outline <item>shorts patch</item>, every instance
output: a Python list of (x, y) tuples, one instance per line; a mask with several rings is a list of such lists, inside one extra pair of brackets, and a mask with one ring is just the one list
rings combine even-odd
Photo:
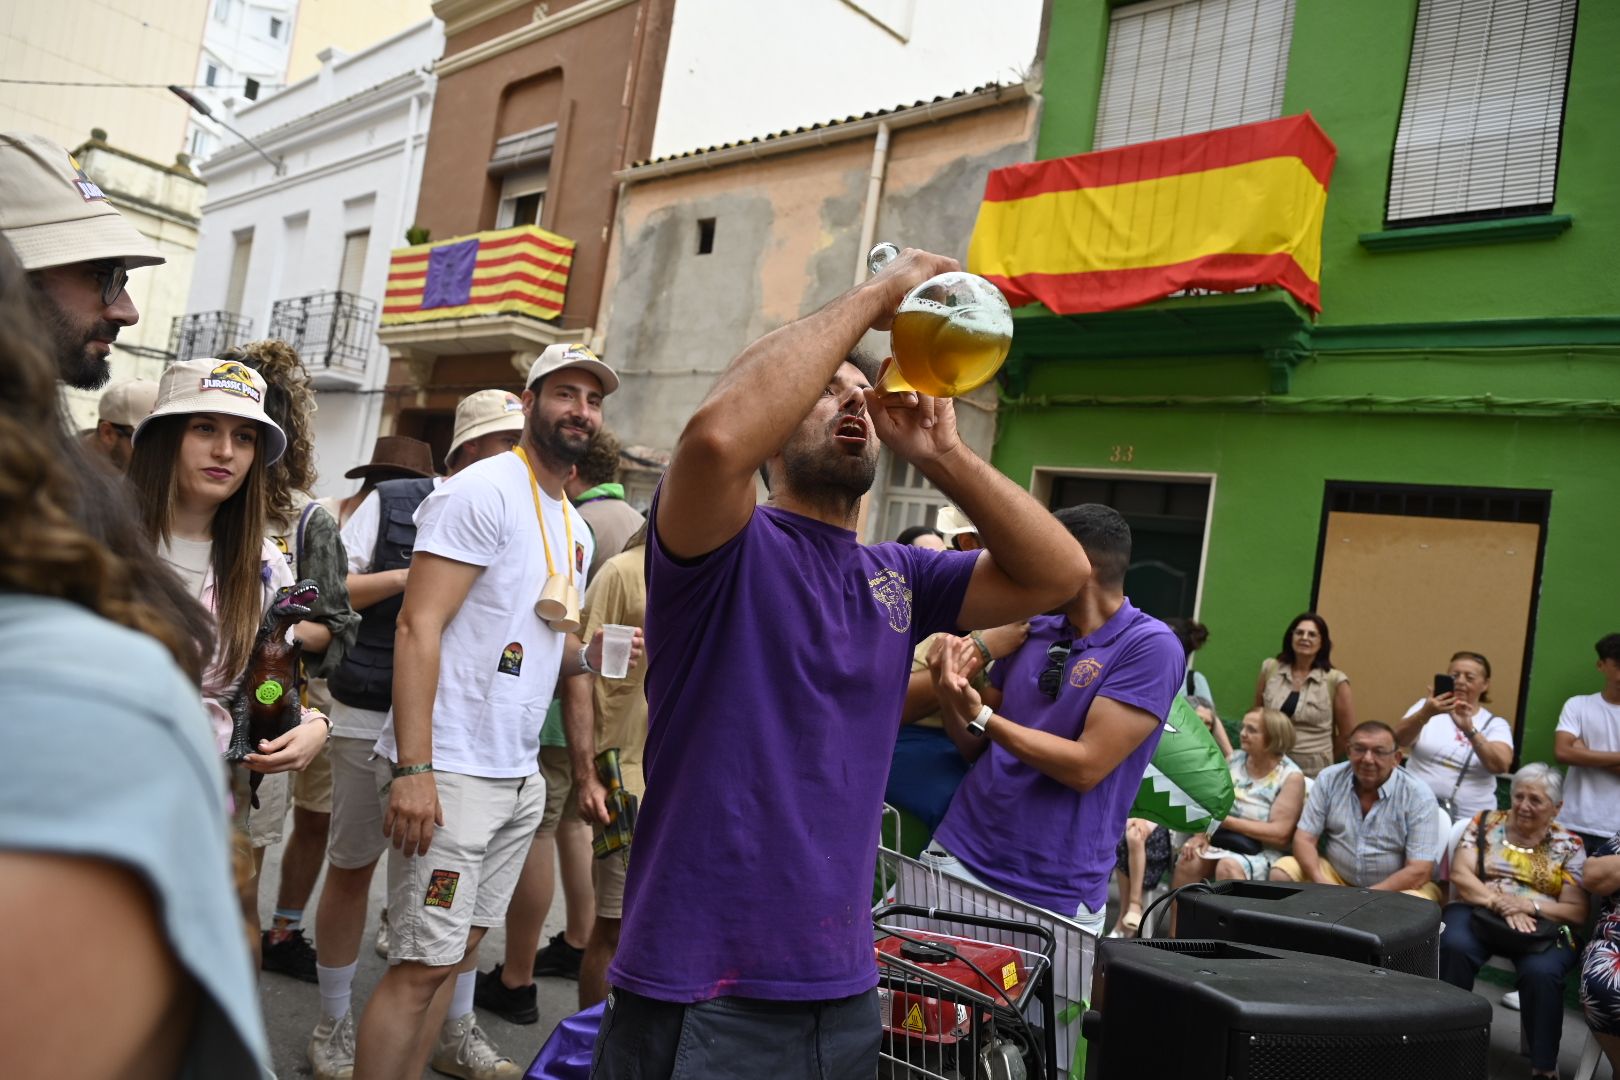
[(498, 665), (498, 673), (516, 676), (520, 675), (521, 667), (523, 660), (523, 649), (520, 643), (514, 642), (508, 644), (503, 650)]
[(452, 908), (460, 876), (459, 872), (435, 868), (432, 872), (424, 901), (424, 906)]

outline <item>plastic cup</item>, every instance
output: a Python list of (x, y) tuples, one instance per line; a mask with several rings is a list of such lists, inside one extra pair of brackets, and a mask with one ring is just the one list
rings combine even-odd
[(603, 626), (602, 676), (606, 678), (623, 678), (628, 674), (633, 637), (636, 628), (632, 626), (613, 624), (607, 624)]

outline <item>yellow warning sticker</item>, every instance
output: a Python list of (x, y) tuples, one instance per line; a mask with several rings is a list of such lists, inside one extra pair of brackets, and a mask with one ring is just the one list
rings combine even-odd
[(919, 1003), (913, 1001), (902, 1026), (907, 1030), (917, 1032), (925, 1032), (925, 1024)]
[(1003, 989), (1011, 989), (1018, 984), (1019, 978), (1016, 963), (1010, 962), (1003, 967), (1002, 972)]

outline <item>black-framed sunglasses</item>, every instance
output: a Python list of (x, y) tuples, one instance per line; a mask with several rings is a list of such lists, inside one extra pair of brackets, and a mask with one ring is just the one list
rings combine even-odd
[(123, 292), (127, 285), (129, 273), (127, 267), (122, 263), (105, 263), (92, 266), (89, 273), (101, 286), (101, 298), (104, 306), (111, 306)]
[(1055, 700), (1059, 693), (1063, 682), (1063, 670), (1073, 645), (1072, 639), (1055, 642), (1049, 646), (1047, 652), (1048, 663), (1038, 676), (1038, 689), (1047, 696)]

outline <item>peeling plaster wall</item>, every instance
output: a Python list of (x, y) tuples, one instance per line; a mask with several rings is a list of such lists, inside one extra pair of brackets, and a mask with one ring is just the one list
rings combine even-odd
[[(854, 283), (873, 138), (869, 137), (810, 150), (627, 185), (620, 207), (608, 276), (613, 285), (603, 316), (605, 358), (623, 374), (622, 390), (608, 403), (607, 422), (625, 442), (669, 449), (721, 370), (748, 342), (827, 303)], [(1019, 102), (893, 132), (876, 237), (964, 258), (988, 171), (1032, 158), (1039, 99)], [(960, 427), (967, 441), (987, 458), (994, 437), (993, 386), (972, 395), (984, 408), (960, 407)], [(698, 255), (699, 220), (715, 219), (713, 252)], [(868, 348), (886, 351), (886, 334), (869, 334)]]

